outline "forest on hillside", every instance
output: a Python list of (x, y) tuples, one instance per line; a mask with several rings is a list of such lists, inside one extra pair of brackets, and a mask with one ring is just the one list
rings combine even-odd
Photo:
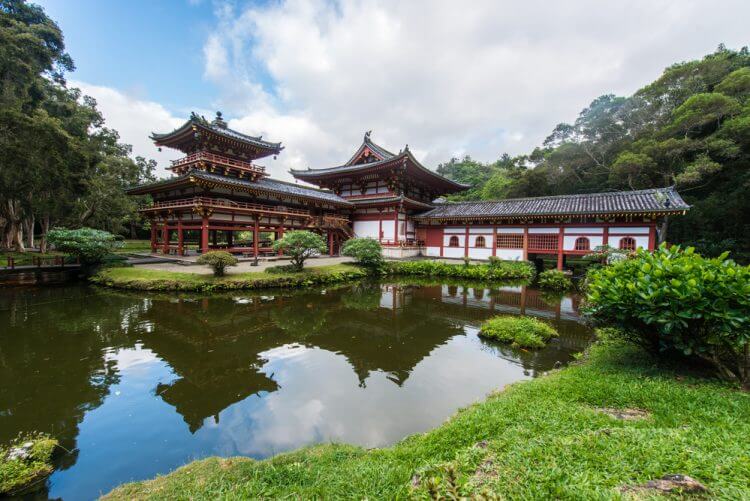
[[(59, 26), (38, 6), (22, 0), (0, 0), (0, 249), (22, 251), (26, 248), (38, 246), (45, 250), (47, 230), (55, 226), (79, 227), (87, 226), (134, 235), (142, 222), (137, 213), (138, 200), (125, 194), (124, 188), (154, 178), (155, 161), (131, 157), (132, 146), (121, 143), (117, 131), (107, 127), (94, 99), (67, 85), (64, 75), (74, 69), (73, 59), (65, 52), (64, 38)], [(35, 234), (41, 236), (41, 242), (35, 242)]]
[(450, 199), (455, 200), (496, 199), (629, 190), (674, 186), (692, 207), (686, 216), (671, 218), (666, 239), (670, 242), (692, 245), (702, 252), (713, 256), (729, 249), (736, 260), (750, 262), (750, 54), (746, 46), (737, 51), (722, 46), (702, 59), (675, 64), (667, 68), (659, 78), (629, 96), (602, 95), (581, 111), (575, 122), (558, 124), (541, 145), (528, 154), (512, 157), (505, 154), (493, 163), (478, 162), (469, 157), (454, 159), (437, 167), (438, 172), (452, 179), (473, 185), (472, 189)]

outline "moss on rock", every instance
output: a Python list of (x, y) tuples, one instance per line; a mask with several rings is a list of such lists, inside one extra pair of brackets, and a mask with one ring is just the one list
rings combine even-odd
[(59, 442), (47, 435), (39, 434), (20, 436), (6, 446), (0, 446), (0, 496), (20, 494), (41, 485), (40, 481), (50, 475), (54, 469), (51, 463), (53, 453)]
[(558, 336), (557, 331), (549, 325), (535, 318), (529, 317), (499, 316), (488, 320), (483, 323), (479, 335), (483, 337), (500, 341), (516, 347), (529, 348), (539, 348), (544, 347), (550, 338)]

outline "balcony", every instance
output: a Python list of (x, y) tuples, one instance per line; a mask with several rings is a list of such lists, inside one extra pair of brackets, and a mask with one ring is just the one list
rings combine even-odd
[(247, 162), (204, 151), (200, 151), (177, 160), (172, 161), (171, 170), (175, 171), (186, 170), (190, 167), (196, 164), (202, 163), (217, 167), (221, 167), (228, 171), (234, 170), (241, 174), (249, 174), (253, 179), (269, 175), (265, 171), (264, 167)]

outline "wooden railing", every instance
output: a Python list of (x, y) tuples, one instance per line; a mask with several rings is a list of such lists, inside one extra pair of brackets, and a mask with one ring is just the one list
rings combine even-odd
[(172, 161), (172, 169), (177, 168), (201, 161), (205, 161), (214, 164), (237, 169), (241, 171), (248, 172), (262, 176), (267, 175), (265, 171), (265, 167), (253, 164), (249, 162), (243, 161), (204, 151), (200, 151), (182, 158)]

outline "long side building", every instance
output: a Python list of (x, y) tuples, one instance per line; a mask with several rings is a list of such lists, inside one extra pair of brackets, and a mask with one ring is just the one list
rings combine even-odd
[(556, 256), (558, 269), (564, 266), (565, 257), (586, 254), (601, 244), (634, 251), (638, 247), (654, 250), (657, 240), (657, 227), (665, 217), (683, 214), (690, 208), (673, 188), (470, 202), (438, 202), (441, 196), (466, 190), (468, 186), (452, 181), (423, 166), (406, 146), (396, 154), (373, 142), (369, 132), (347, 162), (335, 167), (289, 171), (295, 178), (318, 188), (274, 180), (254, 161), (267, 156), (280, 154), (283, 146), (229, 129), (219, 113), (212, 122), (193, 114), (183, 126), (169, 133), (151, 135), (156, 145), (178, 149), (187, 155), (172, 163), (173, 178), (130, 189), (131, 195), (151, 195), (153, 202), (140, 210), (151, 222), (151, 250), (184, 255), (188, 248), (186, 235), (193, 236), (198, 253), (218, 248), (254, 256), (272, 253), (271, 242), (291, 229), (305, 229), (325, 235), (330, 256), (338, 253), (341, 243), (352, 236), (376, 238), (383, 246), (386, 255), (392, 257), (429, 256), (433, 257), (487, 259), (491, 256), (512, 260), (533, 259), (539, 256)]

